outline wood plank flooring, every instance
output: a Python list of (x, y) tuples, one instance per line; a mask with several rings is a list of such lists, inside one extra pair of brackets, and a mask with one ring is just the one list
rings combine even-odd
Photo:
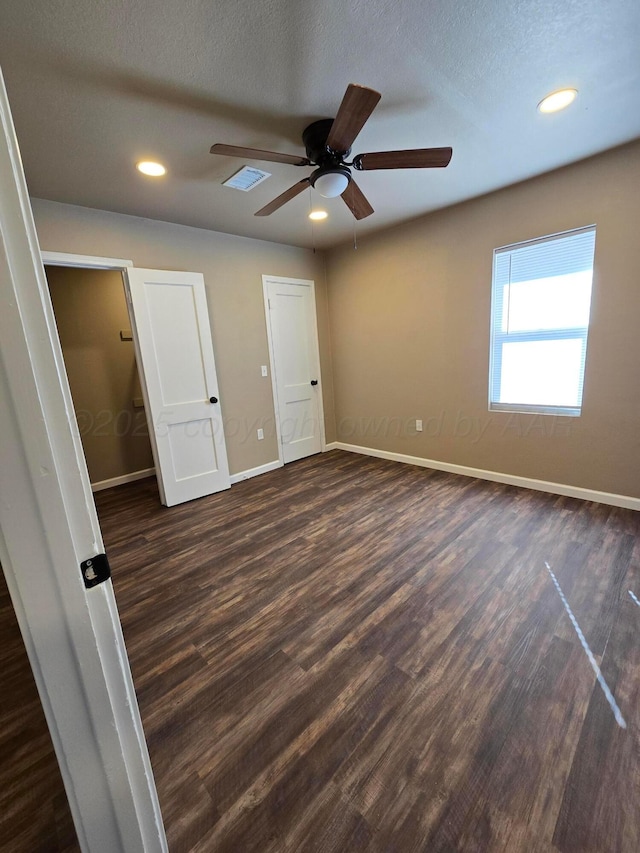
[[(640, 514), (334, 451), (236, 485), (228, 492), (169, 509), (160, 507), (153, 479), (97, 494), (99, 512), (172, 853), (223, 853), (483, 851), (589, 853), (640, 851), (640, 610), (626, 590), (640, 594)], [(618, 726), (544, 565), (550, 563), (626, 720), (627, 730)]]
[[(640, 596), (640, 514), (337, 452), (309, 458), (233, 487), (230, 491), (171, 509), (160, 507), (153, 479), (97, 494), (98, 507), (172, 853), (203, 851), (237, 853), (471, 851), (625, 853), (640, 850), (640, 609), (627, 592)], [(0, 707), (0, 850), (4, 853), (71, 853), (78, 849), (57, 765), (4, 582), (0, 584), (2, 692)], [(627, 723), (619, 728), (543, 564), (550, 562)]]
[(79, 853), (79, 848), (62, 779), (44, 714), (3, 573), (0, 566), (0, 852), (5, 853)]

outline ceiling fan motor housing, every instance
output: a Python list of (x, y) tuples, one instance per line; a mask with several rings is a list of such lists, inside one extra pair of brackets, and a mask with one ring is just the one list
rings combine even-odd
[(326, 146), (326, 142), (334, 121), (333, 119), (321, 119), (309, 125), (303, 132), (302, 136), (308, 159), (319, 167), (309, 177), (310, 183), (323, 196), (329, 198), (339, 195), (345, 190), (351, 180), (351, 173), (349, 169), (344, 163), (344, 158), (349, 155), (350, 150), (343, 152), (335, 152)]
[(312, 123), (303, 131), (302, 138), (308, 159), (313, 163), (321, 167), (339, 166), (343, 164), (343, 160), (349, 155), (351, 149), (341, 152), (335, 152), (327, 148), (326, 142), (334, 121), (333, 119), (322, 119)]

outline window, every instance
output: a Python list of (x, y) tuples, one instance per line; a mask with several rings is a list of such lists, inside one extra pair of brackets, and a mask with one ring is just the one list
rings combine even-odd
[(579, 416), (581, 411), (595, 244), (595, 226), (499, 248), (494, 253), (492, 296), (491, 355), (489, 386), (489, 410), (530, 412)]

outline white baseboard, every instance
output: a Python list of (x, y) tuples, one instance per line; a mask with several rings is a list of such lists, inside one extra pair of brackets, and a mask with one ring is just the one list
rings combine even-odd
[(136, 481), (142, 479), (155, 475), (155, 468), (153, 467), (128, 474), (90, 484), (93, 492), (99, 491), (123, 484)]
[(283, 463), (279, 460), (276, 460), (257, 467), (233, 474), (229, 477), (232, 485), (237, 483), (274, 470), (278, 468), (282, 467)]
[(336, 449), (437, 470), (539, 491), (640, 511), (640, 498), (598, 491), (574, 486), (470, 467), (361, 446), (336, 441), (327, 445), (327, 450)]

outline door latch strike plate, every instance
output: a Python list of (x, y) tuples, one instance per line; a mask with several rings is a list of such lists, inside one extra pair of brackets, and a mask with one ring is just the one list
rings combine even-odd
[(106, 554), (99, 554), (84, 561), (80, 564), (83, 580), (86, 588), (91, 588), (105, 581), (111, 577), (111, 573), (109, 563)]

